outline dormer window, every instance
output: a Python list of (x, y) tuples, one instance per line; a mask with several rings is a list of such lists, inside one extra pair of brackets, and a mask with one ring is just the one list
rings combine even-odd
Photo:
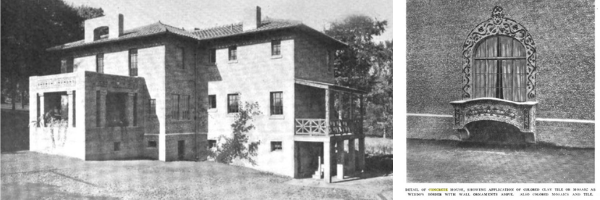
[(102, 39), (104, 39), (108, 38), (109, 31), (109, 27), (107, 26), (102, 26), (95, 29), (94, 30), (94, 41)]

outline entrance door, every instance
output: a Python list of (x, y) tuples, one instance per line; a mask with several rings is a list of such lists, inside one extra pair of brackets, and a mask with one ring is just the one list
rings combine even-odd
[(184, 140), (180, 140), (179, 142), (178, 140), (178, 158), (179, 160), (183, 160), (184, 159), (185, 147), (185, 142)]

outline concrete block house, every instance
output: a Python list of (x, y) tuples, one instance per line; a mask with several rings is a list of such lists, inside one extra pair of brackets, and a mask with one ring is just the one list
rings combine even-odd
[(498, 143), (547, 143), (560, 146), (594, 148), (595, 127), (594, 112), (594, 20), (593, 1), (464, 1), (426, 1), (414, 0), (407, 3), (407, 138), (454, 140), (467, 140)]
[[(62, 59), (60, 74), (30, 77), (30, 120), (35, 121), (57, 108), (61, 118), (67, 124), (64, 133), (49, 133), (49, 128), (40, 123), (30, 129), (30, 150), (58, 154), (88, 160), (102, 160), (147, 158), (165, 161), (205, 159), (207, 151), (219, 143), (219, 136), (232, 136), (231, 125), (240, 106), (245, 102), (258, 102), (262, 114), (252, 122), (256, 127), (251, 133), (250, 142), (260, 142), (254, 168), (292, 177), (312, 177), (331, 181), (333, 174), (340, 178), (364, 167), (364, 138), (362, 130), (362, 91), (334, 85), (333, 69), (332, 65), (334, 52), (346, 45), (299, 22), (263, 18), (259, 7), (248, 11), (242, 23), (204, 29), (184, 30), (160, 22), (129, 29), (123, 27), (124, 15), (108, 16), (85, 21), (85, 36), (83, 40), (48, 48)], [(335, 102), (351, 101), (351, 106), (341, 107)]]

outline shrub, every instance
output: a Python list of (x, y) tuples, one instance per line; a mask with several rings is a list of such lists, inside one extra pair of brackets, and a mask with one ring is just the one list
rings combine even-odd
[(215, 152), (215, 156), (216, 161), (223, 163), (229, 164), (236, 158), (248, 160), (252, 165), (256, 164), (253, 158), (256, 154), (260, 142), (248, 142), (248, 133), (256, 127), (250, 123), (254, 118), (254, 117), (263, 114), (258, 110), (259, 106), (257, 102), (251, 103), (246, 102), (244, 106), (240, 106), (239, 112), (235, 114), (235, 119), (232, 125), (233, 137), (220, 136), (219, 140), (224, 142), (219, 146), (218, 144)]

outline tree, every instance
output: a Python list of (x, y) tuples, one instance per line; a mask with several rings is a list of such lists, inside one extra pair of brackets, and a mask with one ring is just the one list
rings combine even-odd
[(377, 44), (373, 41), (373, 37), (380, 35), (385, 31), (387, 21), (378, 21), (363, 15), (354, 15), (346, 18), (342, 21), (332, 23), (330, 28), (324, 32), (332, 37), (348, 44), (347, 48), (337, 51), (334, 64), (335, 69), (334, 74), (338, 85), (346, 86), (359, 89), (367, 92), (366, 99), (366, 109), (364, 125), (371, 133), (375, 132), (379, 132), (385, 137), (394, 131), (392, 127), (393, 111), (393, 75), (393, 41), (388, 41)]
[(44, 75), (58, 72), (58, 66), (59, 62), (57, 57), (47, 52), (46, 49), (53, 46), (83, 39), (83, 28), (82, 23), (85, 19), (102, 16), (103, 10), (83, 6), (78, 9), (88, 10), (86, 16), (80, 16), (78, 10), (66, 4), (61, 0), (21, 0), (17, 1), (9, 0), (2, 0), (1, 15), (1, 25), (2, 29), (1, 42), (1, 52), (2, 96), (7, 95), (11, 97), (14, 110), (17, 97), (20, 93), (22, 98), (28, 90), (28, 77), (36, 75)]
[(235, 115), (235, 119), (232, 125), (233, 137), (229, 138), (229, 137), (222, 136), (218, 139), (226, 141), (219, 147), (217, 147), (216, 156), (216, 160), (219, 162), (229, 164), (236, 158), (248, 160), (252, 165), (256, 164), (253, 157), (257, 155), (258, 146), (261, 142), (254, 142), (248, 143), (249, 138), (248, 133), (256, 127), (249, 122), (253, 121), (254, 117), (262, 114), (259, 110), (259, 106), (257, 102), (251, 103), (246, 102), (244, 106), (240, 106), (238, 113)]
[(379, 51), (381, 51), (381, 47), (377, 45), (372, 41), (374, 36), (381, 35), (384, 31), (388, 21), (377, 21), (367, 16), (361, 15), (352, 15), (339, 22), (335, 22), (331, 23), (330, 28), (324, 31), (326, 34), (336, 39), (346, 43), (348, 47), (344, 49), (337, 51), (335, 55), (334, 66), (334, 74), (337, 84), (351, 87), (367, 91), (370, 91), (372, 78), (369, 72), (375, 61)]
[(373, 67), (371, 73), (373, 77), (373, 82), (371, 90), (367, 95), (366, 123), (371, 129), (382, 133), (384, 138), (392, 133), (393, 129), (393, 49), (393, 41), (387, 41), (383, 43), (378, 44), (382, 49), (377, 57), (377, 61)]

